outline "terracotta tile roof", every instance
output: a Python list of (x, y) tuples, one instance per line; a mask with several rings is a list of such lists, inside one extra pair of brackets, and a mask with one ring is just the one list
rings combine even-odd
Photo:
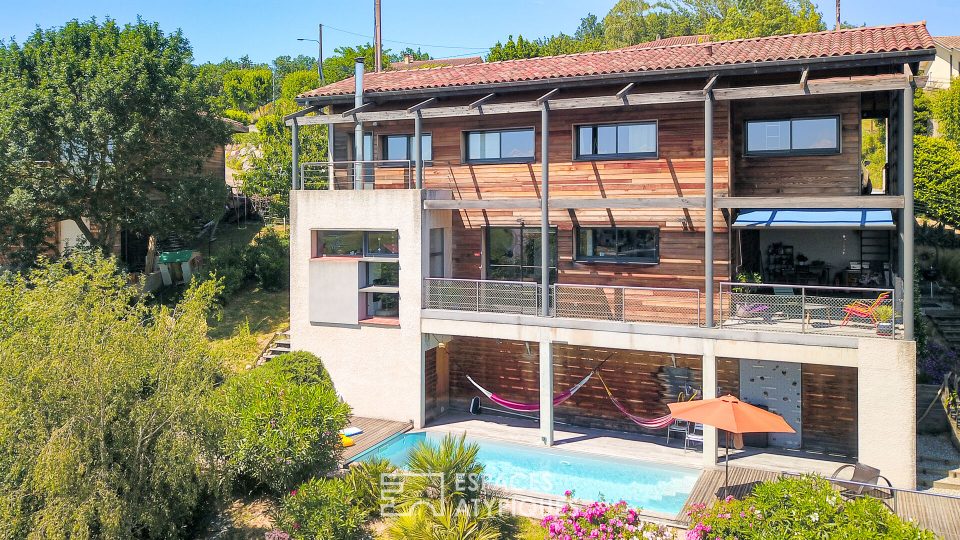
[(939, 45), (949, 48), (956, 49), (960, 49), (960, 36), (937, 36), (932, 39)]
[(398, 62), (393, 62), (389, 65), (391, 70), (398, 70), (421, 69), (431, 67), (441, 67), (466, 65), (482, 63), (484, 59), (480, 56), (474, 56), (462, 58), (444, 58), (424, 60), (415, 60), (407, 61), (406, 59)]
[(686, 45), (702, 43), (710, 41), (710, 35), (701, 34), (700, 35), (678, 36), (659, 39), (630, 46), (624, 48), (624, 50), (628, 50), (659, 47), (678, 45)]
[[(435, 68), (369, 73), (364, 76), (365, 92), (383, 92), (456, 87), (593, 76), (634, 73), (687, 68), (701, 68), (759, 62), (821, 58), (888, 52), (902, 52), (933, 49), (934, 43), (923, 22), (887, 26), (869, 27), (812, 33), (693, 44), (623, 49)], [(305, 93), (301, 97), (352, 95), (355, 88), (352, 77)]]

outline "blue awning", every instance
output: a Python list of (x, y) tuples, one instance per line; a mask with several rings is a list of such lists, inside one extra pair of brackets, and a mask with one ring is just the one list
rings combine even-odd
[(795, 229), (819, 229), (823, 228), (846, 229), (896, 229), (891, 209), (784, 209), (780, 210), (762, 209), (741, 211), (732, 226), (738, 228), (772, 228)]

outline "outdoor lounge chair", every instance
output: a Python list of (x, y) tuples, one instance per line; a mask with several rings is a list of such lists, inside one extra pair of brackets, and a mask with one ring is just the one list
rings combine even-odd
[(861, 301), (855, 301), (848, 304), (842, 309), (845, 314), (840, 326), (844, 326), (853, 318), (868, 319), (875, 324), (878, 322), (875, 313), (876, 309), (885, 301), (889, 298), (890, 292), (883, 292), (871, 304)]
[[(882, 499), (888, 499), (893, 501), (892, 510), (896, 511), (896, 500), (892, 488), (892, 483), (885, 477), (881, 475), (879, 469), (858, 462), (854, 464), (847, 464), (840, 467), (832, 474), (830, 480), (832, 484), (840, 488), (841, 496), (850, 499), (866, 496)], [(840, 473), (849, 468), (853, 468), (853, 472), (850, 478), (846, 480), (839, 478)], [(886, 487), (880, 484), (881, 480), (886, 483)]]
[(689, 431), (689, 426), (687, 422), (683, 420), (677, 420), (667, 428), (666, 443), (669, 445), (670, 438), (672, 433), (677, 433), (684, 438), (684, 442), (685, 441)]
[(692, 431), (686, 435), (684, 446), (684, 450), (686, 451), (691, 443), (698, 443), (702, 446), (704, 443), (704, 428), (703, 424), (699, 423), (695, 423)]

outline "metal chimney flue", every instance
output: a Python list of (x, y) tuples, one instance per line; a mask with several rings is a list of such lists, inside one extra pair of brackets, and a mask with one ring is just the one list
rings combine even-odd
[[(360, 162), (364, 160), (363, 135), (363, 127), (360, 121), (355, 121), (354, 146), (354, 189), (364, 189), (363, 166)], [(357, 57), (355, 65), (355, 107), (360, 107), (363, 103), (363, 81), (365, 68), (363, 57)]]

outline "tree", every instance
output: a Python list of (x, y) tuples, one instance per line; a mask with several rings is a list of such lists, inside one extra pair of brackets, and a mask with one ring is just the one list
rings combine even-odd
[(921, 88), (916, 88), (914, 95), (914, 119), (913, 134), (919, 136), (926, 136), (930, 135), (930, 122), (933, 116), (933, 103), (929, 96)]
[[(353, 76), (355, 72), (356, 57), (364, 57), (365, 70), (372, 71), (375, 66), (374, 60), (375, 54), (374, 46), (368, 43), (351, 47), (345, 46), (335, 48), (334, 55), (323, 60), (323, 72), (327, 85)], [(389, 50), (384, 50), (382, 56), (382, 65), (388, 65), (390, 61)]]
[(421, 51), (419, 47), (415, 50), (409, 46), (394, 55), (394, 54), (389, 55), (391, 62), (398, 62), (403, 60), (408, 55), (415, 61), (429, 60), (432, 59), (429, 54)]
[(813, 32), (827, 30), (822, 17), (811, 0), (679, 0), (679, 5), (698, 26), (702, 23), (702, 31), (697, 32), (710, 35), (713, 39), (722, 40)]
[(951, 83), (948, 89), (942, 90), (937, 93), (933, 101), (933, 115), (939, 124), (938, 128), (943, 134), (943, 136), (960, 145), (960, 76), (952, 79)]
[(929, 216), (955, 226), (960, 225), (960, 161), (960, 147), (949, 140), (931, 137), (917, 136), (915, 140), (914, 153), (914, 193), (919, 210)]
[(243, 69), (231, 70), (224, 75), (223, 88), (224, 106), (228, 109), (235, 109), (250, 112), (272, 101), (274, 97), (273, 92), (274, 87), (273, 72), (268, 68), (258, 68), (256, 69)]
[(699, 26), (694, 24), (689, 13), (679, 10), (675, 6), (662, 2), (649, 3), (643, 0), (619, 0), (605, 17), (603, 23), (605, 48), (614, 49), (667, 37), (699, 33)]
[(226, 126), (215, 117), (205, 82), (198, 78), (188, 41), (178, 32), (165, 35), (156, 24), (139, 21), (122, 27), (109, 20), (72, 21), (60, 28), (35, 31), (22, 45), (15, 42), (0, 45), (0, 180), (0, 215), (5, 229), (3, 250), (35, 253), (46, 246), (35, 235), (60, 220), (73, 220), (90, 245), (107, 250), (125, 227), (165, 234), (188, 232), (197, 219), (208, 220), (219, 216), (227, 192), (200, 172), (203, 161), (228, 138)]
[(317, 66), (317, 58), (300, 54), (292, 59), (289, 55), (282, 55), (275, 58), (273, 62), (274, 69), (277, 79), (282, 79), (292, 73), (300, 71), (312, 71), (316, 74)]
[(0, 283), (0, 538), (186, 538), (204, 499), (215, 489), (217, 473), (204, 407), (220, 379), (219, 367), (210, 354), (205, 326), (216, 284), (213, 280), (191, 287), (176, 308), (147, 305), (112, 261), (95, 251), (78, 253), (54, 263), (43, 262), (28, 274), (11, 277)]
[(298, 95), (306, 91), (314, 89), (320, 86), (319, 76), (315, 69), (311, 71), (296, 71), (289, 74), (282, 80), (281, 84), (280, 97), (293, 100)]

